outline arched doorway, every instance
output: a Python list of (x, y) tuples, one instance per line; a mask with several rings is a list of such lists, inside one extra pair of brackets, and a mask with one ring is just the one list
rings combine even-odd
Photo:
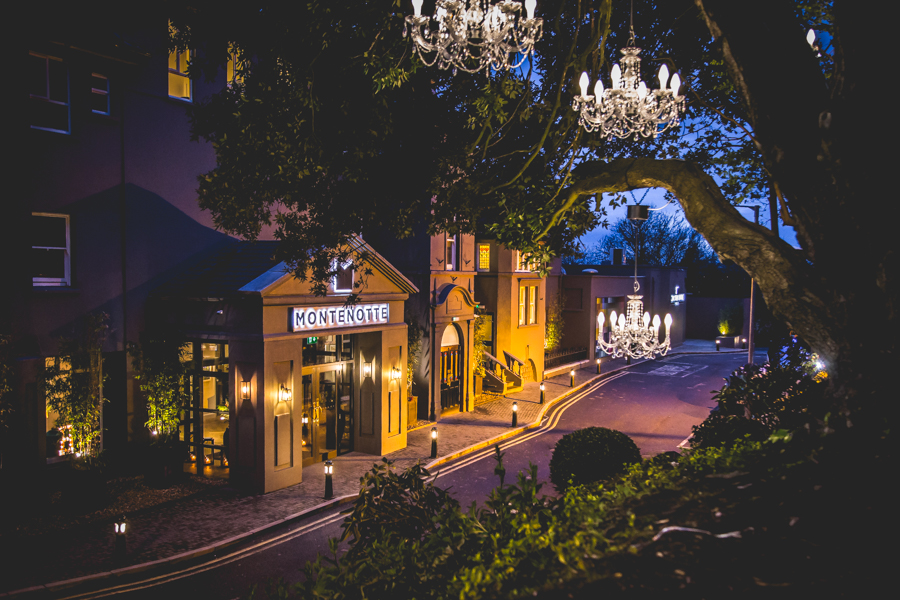
[(441, 412), (456, 408), (462, 411), (462, 400), (463, 396), (462, 383), (465, 371), (464, 355), (460, 332), (454, 324), (450, 324), (444, 330), (441, 340), (440, 362)]

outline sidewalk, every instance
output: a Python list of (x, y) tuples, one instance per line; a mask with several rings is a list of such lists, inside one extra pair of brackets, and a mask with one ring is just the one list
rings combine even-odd
[[(251, 495), (226, 485), (198, 496), (186, 498), (127, 515), (129, 526), (127, 560), (115, 556), (112, 523), (97, 523), (52, 535), (29, 538), (16, 545), (15, 553), (0, 563), (0, 598), (6, 592), (94, 574), (108, 574), (112, 570), (155, 561), (184, 559), (219, 550), (237, 537), (245, 536), (287, 520), (303, 518), (302, 514), (330, 504), (324, 500), (324, 473), (321, 463), (303, 469), (303, 483), (265, 495)], [(568, 372), (545, 381), (545, 405), (539, 403), (539, 384), (530, 381), (522, 391), (476, 406), (473, 412), (452, 414), (438, 421), (438, 460), (430, 459), (432, 424), (409, 432), (407, 447), (386, 456), (398, 470), (419, 462), (433, 466), (497, 442), (501, 436), (509, 437), (535, 423), (551, 404), (582, 389), (597, 379), (625, 367), (624, 358), (603, 363), (603, 375), (597, 375), (595, 364), (586, 365), (575, 372), (575, 387), (571, 387)], [(334, 460), (334, 493), (336, 501), (349, 502), (359, 491), (359, 478), (381, 458), (353, 451)], [(715, 352), (714, 342), (690, 340), (669, 354)], [(511, 428), (512, 402), (518, 402), (518, 428)], [(739, 350), (721, 350), (725, 352), (747, 352)]]

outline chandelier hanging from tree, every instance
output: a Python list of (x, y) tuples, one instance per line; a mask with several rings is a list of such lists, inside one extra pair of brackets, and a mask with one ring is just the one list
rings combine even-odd
[(422, 0), (412, 0), (414, 15), (406, 17), (403, 33), (405, 38), (409, 27), (414, 44), (414, 50), (428, 67), (435, 65), (442, 69), (452, 68), (454, 75), (458, 69), (472, 74), (485, 69), (504, 70), (518, 68), (531, 53), (534, 45), (542, 36), (542, 19), (533, 17), (537, 0), (525, 0), (524, 5), (526, 15), (522, 16), (523, 3), (510, 0), (506, 0), (493, 4), (488, 0), (436, 0), (435, 17), (421, 16)]
[(639, 54), (641, 50), (635, 46), (632, 16), (628, 45), (622, 49), (622, 67), (615, 63), (611, 71), (612, 88), (605, 88), (600, 78), (596, 81), (593, 95), (588, 94), (590, 79), (586, 71), (580, 77), (580, 94), (573, 99), (573, 109), (579, 113), (579, 123), (587, 132), (599, 131), (602, 138), (612, 134), (622, 139), (632, 136), (654, 137), (679, 123), (684, 107), (684, 97), (677, 94), (681, 85), (680, 76), (676, 73), (669, 77), (669, 69), (664, 63), (658, 71), (659, 89), (650, 90), (641, 79)]
[[(656, 315), (651, 319), (649, 312), (643, 312), (642, 295), (638, 294), (640, 287), (637, 277), (637, 249), (640, 245), (635, 243), (635, 264), (634, 295), (629, 295), (625, 314), (617, 315), (615, 310), (611, 311), (609, 342), (604, 341), (604, 330), (605, 316), (602, 311), (597, 316), (599, 336), (598, 343), (603, 351), (614, 358), (625, 356), (631, 358), (654, 358), (658, 354), (664, 356), (670, 348), (670, 329), (673, 321), (670, 314), (665, 315), (665, 341), (659, 342), (660, 317)], [(628, 219), (642, 221), (647, 219), (647, 206), (628, 206)]]

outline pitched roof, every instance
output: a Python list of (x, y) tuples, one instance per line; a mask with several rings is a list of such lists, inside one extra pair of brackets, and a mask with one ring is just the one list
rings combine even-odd
[(168, 281), (157, 287), (154, 293), (159, 296), (208, 299), (221, 298), (238, 293), (243, 286), (270, 271), (280, 263), (274, 257), (278, 242), (264, 241), (255, 242), (231, 242), (217, 246), (197, 257), (190, 259), (185, 267)]

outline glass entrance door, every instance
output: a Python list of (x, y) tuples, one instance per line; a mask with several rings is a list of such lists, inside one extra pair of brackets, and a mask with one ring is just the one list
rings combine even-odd
[(303, 395), (303, 420), (302, 441), (304, 466), (311, 464), (352, 451), (352, 429), (351, 424), (353, 367), (352, 363), (305, 368), (302, 375)]

